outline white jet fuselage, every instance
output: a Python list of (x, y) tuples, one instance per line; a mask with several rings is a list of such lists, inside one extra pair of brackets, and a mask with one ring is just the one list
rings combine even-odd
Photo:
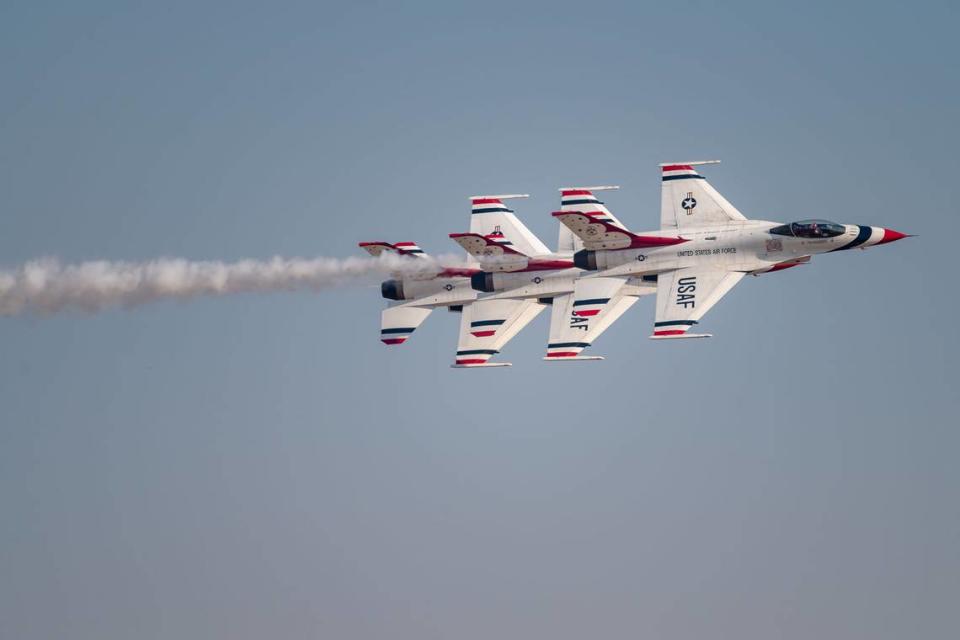
[[(576, 258), (579, 266), (607, 275), (634, 276), (653, 275), (666, 271), (691, 267), (708, 266), (719, 269), (749, 273), (761, 273), (812, 255), (848, 248), (860, 238), (866, 238), (856, 246), (864, 247), (882, 243), (885, 232), (883, 228), (843, 225), (844, 231), (837, 236), (812, 238), (770, 233), (770, 229), (779, 229), (788, 225), (759, 220), (745, 220), (684, 230), (679, 236), (688, 241), (670, 246), (641, 249), (598, 250), (581, 252)], [(671, 233), (656, 231), (641, 234), (650, 237), (666, 237)]]

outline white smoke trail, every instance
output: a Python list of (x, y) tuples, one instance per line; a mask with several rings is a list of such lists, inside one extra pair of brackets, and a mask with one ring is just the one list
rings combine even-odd
[(374, 276), (401, 273), (427, 278), (441, 267), (439, 261), (432, 258), (412, 260), (385, 254), (377, 258), (355, 257), (343, 259), (321, 257), (309, 259), (275, 257), (268, 260), (243, 260), (231, 263), (167, 258), (143, 262), (90, 261), (65, 266), (55, 259), (47, 258), (28, 262), (15, 269), (0, 270), (0, 317), (26, 313), (51, 313), (74, 310), (93, 312), (117, 306), (131, 307), (163, 299), (222, 295), (238, 293), (286, 291), (316, 291), (352, 283), (371, 281)]

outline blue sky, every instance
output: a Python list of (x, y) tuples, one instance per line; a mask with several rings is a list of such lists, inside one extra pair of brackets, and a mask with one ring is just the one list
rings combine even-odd
[(747, 216), (782, 221), (812, 217), (889, 227), (920, 236), (894, 245), (815, 258), (809, 266), (744, 281), (704, 319), (712, 341), (651, 343), (652, 300), (642, 300), (593, 347), (604, 363), (543, 364), (548, 318), (537, 319), (503, 354), (515, 367), (488, 371), (451, 371), (457, 317), (436, 312), (404, 348), (386, 349), (378, 340), (380, 299), (376, 288), (167, 302), (127, 311), (0, 318), (0, 636), (21, 638), (335, 638), (656, 637), (904, 638), (956, 636), (960, 575), (957, 449), (956, 220), (960, 96), (955, 5), (948, 3), (660, 4), (372, 3), (7, 3), (0, 10), (0, 264), (10, 267), (37, 256), (138, 260), (161, 256), (214, 259), (355, 255), (357, 240), (415, 240), (431, 253), (450, 253), (449, 232), (467, 230), (469, 194), (530, 192), (516, 211), (549, 245), (556, 241), (557, 186), (620, 183), (605, 202), (632, 229), (655, 229), (659, 204), (658, 161), (719, 157), (710, 181)]

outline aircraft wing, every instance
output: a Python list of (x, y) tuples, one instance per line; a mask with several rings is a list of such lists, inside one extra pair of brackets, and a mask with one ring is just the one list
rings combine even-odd
[(491, 363), (487, 361), (502, 349), (509, 341), (547, 306), (534, 300), (482, 299), (464, 307), (461, 317), (460, 330), (454, 367), (509, 366), (509, 363)]
[(710, 334), (688, 334), (687, 331), (698, 323), (699, 319), (743, 278), (745, 273), (705, 267), (693, 267), (680, 269), (659, 274), (657, 284), (656, 318), (653, 338), (679, 338), (710, 337)]
[(428, 307), (415, 306), (401, 303), (390, 306), (383, 310), (381, 316), (381, 332), (380, 337), (381, 341), (388, 345), (398, 345), (404, 343), (426, 318), (430, 315), (432, 308)]
[(580, 278), (576, 283), (574, 292), (554, 297), (551, 315), (550, 333), (545, 360), (552, 361), (603, 359), (599, 356), (581, 356), (580, 352), (590, 345), (643, 295), (655, 293), (653, 285), (638, 286), (628, 277)]

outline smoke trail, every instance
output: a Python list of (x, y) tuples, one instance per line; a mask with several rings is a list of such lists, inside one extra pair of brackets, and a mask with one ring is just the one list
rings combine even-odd
[(292, 259), (277, 257), (267, 260), (245, 260), (229, 263), (214, 261), (192, 261), (170, 258), (141, 262), (90, 261), (65, 266), (51, 258), (30, 261), (15, 269), (0, 270), (0, 317), (27, 313), (50, 313), (73, 310), (93, 312), (116, 306), (131, 307), (163, 299), (223, 295), (237, 293), (287, 291), (316, 291), (347, 284), (369, 281), (375, 276), (399, 272), (427, 278), (441, 267), (436, 259), (404, 259), (386, 254), (376, 258), (354, 257), (343, 259), (330, 258)]

